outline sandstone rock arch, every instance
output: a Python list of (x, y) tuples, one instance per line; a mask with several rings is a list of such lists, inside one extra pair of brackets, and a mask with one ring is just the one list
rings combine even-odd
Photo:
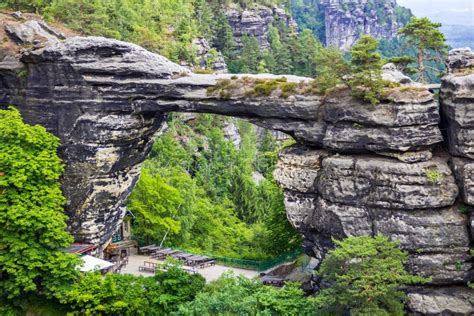
[[(154, 136), (165, 120), (167, 112), (205, 112), (241, 117), (259, 125), (288, 133), (297, 139), (300, 144), (282, 152), (275, 176), (284, 189), (289, 221), (304, 235), (306, 252), (320, 260), (331, 245), (331, 237), (383, 234), (399, 239), (411, 256), (408, 268), (414, 272), (433, 277), (431, 295), (444, 298), (446, 286), (462, 286), (472, 279), (472, 259), (469, 252), (472, 242), (471, 228), (473, 216), (459, 211), (474, 204), (474, 151), (472, 114), (474, 110), (473, 74), (468, 72), (474, 65), (474, 54), (468, 51), (456, 51), (451, 56), (451, 74), (444, 79), (441, 92), (442, 112), (436, 98), (424, 88), (409, 88), (395, 91), (389, 101), (372, 108), (342, 92), (328, 97), (295, 95), (288, 98), (270, 97), (232, 97), (223, 99), (205, 92), (220, 79), (228, 79), (230, 75), (196, 75), (162, 57), (132, 44), (96, 37), (73, 37), (65, 39), (41, 23), (30, 21), (24, 24), (7, 25), (10, 38), (20, 46), (32, 46), (15, 53), (5, 54), (0, 64), (0, 105), (15, 105), (28, 123), (43, 125), (62, 140), (60, 154), (67, 166), (61, 185), (68, 200), (66, 209), (71, 219), (70, 228), (76, 239), (100, 245), (109, 239), (124, 214), (123, 203), (138, 179), (141, 162), (146, 158)], [(462, 312), (470, 308), (466, 290), (458, 289), (454, 298), (463, 301)], [(287, 76), (288, 80), (297, 82), (310, 79)], [(433, 306), (423, 306), (417, 309), (427, 311)], [(444, 147), (440, 123), (446, 138)]]

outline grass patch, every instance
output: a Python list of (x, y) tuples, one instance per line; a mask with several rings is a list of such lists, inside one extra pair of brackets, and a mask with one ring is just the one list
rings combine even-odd
[(196, 74), (214, 74), (214, 71), (211, 69), (195, 69), (194, 72)]
[(232, 97), (238, 98), (259, 97), (274, 97), (287, 98), (293, 95), (322, 95), (319, 90), (315, 81), (288, 82), (287, 77), (281, 77), (274, 79), (252, 78), (247, 76), (243, 77), (232, 76), (231, 79), (224, 79), (218, 80), (217, 85), (207, 88), (207, 95), (228, 99)]

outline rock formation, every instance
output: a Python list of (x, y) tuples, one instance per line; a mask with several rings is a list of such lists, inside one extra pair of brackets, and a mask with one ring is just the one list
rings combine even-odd
[(205, 70), (210, 69), (217, 73), (228, 73), (227, 65), (224, 58), (221, 53), (211, 48), (208, 41), (204, 38), (194, 38), (193, 41), (193, 45), (195, 46), (196, 50), (197, 69)]
[[(472, 278), (472, 258), (468, 252), (472, 244), (470, 206), (474, 202), (473, 124), (474, 102), (472, 65), (474, 56), (470, 51), (455, 51), (450, 56), (451, 73), (442, 80), (441, 111), (437, 99), (424, 88), (411, 86), (387, 91), (387, 98), (380, 104), (372, 107), (351, 97), (344, 89), (325, 97), (310, 95), (293, 95), (286, 98), (273, 94), (268, 97), (219, 97), (207, 93), (207, 89), (216, 85), (222, 79), (230, 79), (230, 75), (196, 75), (160, 56), (128, 43), (97, 37), (73, 37), (64, 39), (39, 22), (24, 23), (0, 16), (8, 38), (0, 50), (0, 106), (13, 105), (19, 109), (27, 123), (42, 125), (61, 139), (60, 155), (67, 165), (61, 185), (68, 200), (66, 210), (70, 218), (70, 229), (77, 239), (101, 245), (108, 241), (124, 214), (123, 204), (139, 176), (141, 162), (146, 158), (154, 136), (166, 119), (166, 112), (206, 112), (245, 118), (256, 124), (293, 135), (300, 143), (281, 152), (275, 176), (285, 191), (285, 202), (289, 220), (303, 234), (305, 251), (319, 261), (332, 246), (332, 237), (384, 234), (398, 240), (411, 256), (407, 268), (412, 272), (433, 277), (429, 285), (410, 289), (410, 306), (412, 314), (471, 314), (473, 293), (465, 285)], [(288, 81), (298, 82), (311, 80), (287, 75)], [(444, 144), (440, 126), (446, 134)]]
[(346, 51), (364, 34), (368, 34), (378, 38), (391, 39), (396, 37), (398, 29), (402, 26), (396, 14), (397, 5), (396, 0), (377, 1), (359, 0), (321, 0), (324, 10), (326, 38), (326, 42), (327, 46), (334, 46)]
[(279, 21), (296, 30), (297, 26), (295, 22), (283, 9), (276, 7), (271, 8), (263, 6), (255, 6), (255, 7), (243, 10), (235, 8), (228, 9), (225, 13), (228, 19), (228, 21), (233, 31), (234, 38), (238, 46), (242, 46), (242, 38), (244, 35), (253, 36), (257, 39), (262, 49), (269, 48), (270, 45), (268, 41), (268, 30), (274, 21)]

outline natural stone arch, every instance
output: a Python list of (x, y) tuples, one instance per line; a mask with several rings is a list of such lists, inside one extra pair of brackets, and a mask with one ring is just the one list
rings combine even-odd
[[(447, 125), (448, 145), (452, 158), (444, 149), (432, 150), (444, 140), (439, 129), (440, 113), (438, 101), (423, 87), (394, 91), (389, 101), (372, 108), (342, 92), (325, 97), (310, 95), (294, 95), (287, 98), (261, 96), (220, 98), (206, 93), (220, 79), (228, 79), (231, 75), (196, 75), (162, 57), (132, 44), (96, 37), (77, 37), (61, 40), (47, 32), (47, 41), (37, 47), (6, 56), (0, 64), (0, 104), (17, 106), (27, 123), (43, 125), (62, 140), (60, 155), (67, 165), (62, 181), (63, 190), (68, 200), (66, 211), (71, 218), (70, 229), (77, 239), (100, 245), (108, 241), (124, 214), (123, 203), (138, 179), (140, 164), (147, 156), (154, 136), (165, 120), (167, 112), (206, 112), (240, 117), (262, 126), (291, 134), (300, 144), (282, 152), (275, 176), (285, 190), (285, 202), (289, 220), (305, 236), (305, 248), (314, 258), (321, 259), (331, 246), (331, 237), (382, 233), (402, 241), (402, 246), (410, 252), (409, 270), (433, 277), (435, 286), (462, 285), (472, 278), (472, 261), (468, 251), (471, 244), (468, 227), (473, 218), (458, 212), (460, 200), (467, 204), (473, 204), (472, 145), (470, 141), (472, 127), (469, 115), (474, 94), (470, 81), (453, 74), (445, 78), (441, 91), (444, 117)], [(470, 69), (474, 63), (473, 53), (463, 52), (453, 56), (453, 69)], [(433, 169), (440, 175), (431, 180), (426, 173)], [(297, 82), (310, 79), (287, 76), (288, 80)], [(455, 297), (468, 294), (462, 288)], [(458, 200), (459, 187), (462, 194)]]
[[(346, 95), (339, 100), (312, 95), (308, 96), (235, 98), (224, 99), (207, 95), (207, 88), (214, 86), (219, 79), (229, 79), (231, 75), (200, 75), (194, 74), (158, 55), (151, 53), (136, 45), (103, 38), (89, 37), (75, 37), (60, 41), (54, 41), (41, 48), (24, 51), (16, 61), (3, 62), (2, 81), (2, 104), (13, 104), (21, 111), (27, 123), (40, 124), (62, 139), (60, 154), (67, 166), (63, 178), (63, 190), (68, 200), (66, 209), (71, 219), (70, 229), (78, 240), (101, 244), (108, 240), (124, 213), (122, 205), (139, 177), (140, 164), (147, 156), (153, 137), (164, 121), (166, 112), (201, 112), (228, 115), (246, 119), (258, 125), (288, 133), (304, 144), (351, 152), (363, 152), (369, 150), (392, 151), (428, 147), (440, 141), (441, 136), (437, 126), (438, 114), (431, 110), (438, 106), (429, 92), (417, 104), (410, 104), (409, 115), (404, 115), (406, 100), (400, 100), (398, 106), (381, 105), (368, 117), (367, 106)], [(345, 119), (354, 116), (365, 117), (369, 126), (363, 131)], [(290, 82), (307, 81), (311, 79), (286, 76)], [(346, 107), (346, 117), (340, 117), (341, 104)], [(277, 78), (265, 74), (264, 78)], [(19, 72), (28, 74), (19, 77)], [(409, 121), (415, 119), (416, 125)]]

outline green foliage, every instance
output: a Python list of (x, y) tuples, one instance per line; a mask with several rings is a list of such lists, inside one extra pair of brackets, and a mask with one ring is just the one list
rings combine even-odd
[[(276, 159), (277, 146), (272, 138), (267, 138), (265, 146), (259, 149), (254, 127), (248, 123), (239, 122), (238, 126), (241, 137), (240, 149), (236, 149), (232, 142), (224, 138), (222, 127), (225, 121), (221, 118), (208, 115), (200, 115), (192, 124), (192, 128), (183, 124), (178, 118), (169, 122), (169, 132), (159, 138), (154, 145), (149, 159), (143, 166), (144, 175), (130, 198), (129, 205), (141, 206), (132, 209), (137, 218), (133, 228), (135, 234), (159, 243), (168, 231), (166, 245), (184, 248), (190, 251), (234, 258), (257, 259), (264, 259), (292, 250), (299, 245), (300, 239), (286, 219), (286, 214), (283, 202), (283, 193), (271, 177)], [(257, 161), (257, 157), (263, 153), (272, 159), (265, 161), (266, 178), (257, 185), (252, 177)], [(161, 218), (170, 218), (178, 224), (179, 230), (174, 230), (160, 223)], [(143, 218), (147, 217), (152, 211), (156, 217), (155, 225), (148, 227)], [(185, 136), (187, 141), (182, 143), (177, 140)], [(288, 84), (284, 80), (280, 78), (280, 84)], [(177, 200), (170, 204), (169, 198)], [(152, 198), (156, 196), (164, 199)], [(158, 212), (149, 210), (163, 210)]]
[(301, 29), (309, 29), (320, 42), (325, 43), (326, 41), (325, 18), (325, 10), (320, 0), (291, 0), (291, 8), (292, 14), (296, 21), (298, 25)]
[(236, 277), (228, 273), (207, 286), (204, 291), (197, 295), (195, 300), (187, 304), (181, 305), (179, 309), (174, 315), (296, 315), (314, 315), (314, 311), (308, 299), (305, 298), (303, 292), (297, 284), (291, 283), (281, 289), (265, 286), (255, 280), (250, 280), (240, 276)]
[(345, 75), (349, 74), (350, 71), (349, 66), (343, 57), (341, 52), (335, 48), (323, 48), (321, 47), (318, 51), (316, 55), (316, 68), (317, 76), (315, 80), (320, 93), (325, 94), (329, 90), (335, 88), (338, 84), (343, 83), (343, 79)]
[(98, 273), (87, 273), (82, 275), (80, 280), (62, 292), (59, 298), (61, 303), (69, 307), (72, 315), (151, 315), (168, 315), (181, 304), (193, 300), (195, 296), (205, 285), (205, 279), (197, 273), (192, 275), (181, 269), (179, 265), (173, 262), (166, 262), (162, 271), (158, 271), (154, 277), (150, 277), (116, 274), (108, 274), (103, 276)]
[(160, 236), (156, 232), (168, 231), (175, 234), (179, 233), (181, 228), (180, 223), (176, 218), (180, 215), (179, 210), (184, 201), (179, 192), (175, 187), (169, 185), (164, 178), (157, 174), (152, 177), (147, 169), (143, 169), (140, 180), (133, 192), (128, 205), (128, 209), (137, 215), (135, 219), (137, 228), (135, 233), (146, 238), (148, 240), (158, 240)]
[(208, 88), (207, 91), (207, 95), (218, 97), (225, 99), (231, 98), (264, 97), (272, 96), (276, 97), (287, 98), (291, 95), (319, 95), (323, 94), (318, 86), (319, 81), (303, 80), (297, 83), (295, 82), (288, 82), (287, 77), (282, 77), (275, 79), (254, 78), (246, 76), (232, 80), (226, 79), (218, 80), (216, 85)]
[(425, 73), (426, 71), (425, 60), (434, 59), (439, 61), (443, 60), (446, 54), (446, 50), (447, 46), (445, 42), (446, 40), (444, 34), (439, 29), (442, 25), (439, 23), (433, 23), (427, 18), (420, 18), (412, 17), (409, 24), (399, 30), (399, 34), (406, 38), (408, 44), (417, 47), (417, 56), (419, 81), (423, 83), (426, 82), (426, 77)]
[(416, 73), (416, 71), (412, 66), (411, 68), (411, 64), (415, 63), (415, 59), (413, 57), (409, 56), (396, 56), (398, 57), (393, 57), (388, 59), (387, 62), (395, 64), (396, 66), (400, 71), (409, 75), (412, 75)]
[(221, 12), (216, 17), (217, 22), (215, 27), (214, 36), (212, 39), (212, 43), (214, 47), (222, 53), (225, 59), (228, 64), (235, 58), (236, 43), (233, 36), (233, 32), (225, 14)]
[(382, 65), (382, 59), (380, 53), (377, 52), (378, 42), (373, 37), (365, 35), (351, 49), (351, 64), (352, 78), (348, 81), (354, 96), (362, 98), (372, 104), (376, 104), (380, 102), (380, 98), (385, 84), (382, 78), (382, 73), (381, 69)]
[(427, 180), (431, 183), (438, 183), (443, 177), (442, 173), (440, 172), (436, 166), (435, 166), (426, 170), (426, 176)]
[(72, 238), (66, 231), (66, 217), (63, 212), (64, 199), (60, 188), (59, 179), (63, 166), (56, 152), (59, 145), (59, 139), (47, 132), (43, 127), (26, 125), (17, 110), (11, 108), (7, 110), (0, 110), (0, 228), (0, 304), (17, 303), (19, 299), (31, 294), (53, 295), (61, 288), (76, 278), (75, 267), (79, 260), (73, 255), (66, 254), (62, 250), (70, 245)]
[(393, 242), (383, 235), (374, 237), (349, 237), (342, 241), (334, 240), (336, 248), (328, 253), (322, 264), (318, 273), (324, 280), (332, 284), (329, 288), (323, 289), (315, 299), (316, 305), (323, 310), (328, 312), (332, 315), (339, 315), (349, 310), (352, 315), (404, 315), (404, 302), (407, 295), (399, 289), (405, 285), (425, 283), (428, 279), (408, 274), (403, 267), (409, 255), (398, 248), (399, 242)]

